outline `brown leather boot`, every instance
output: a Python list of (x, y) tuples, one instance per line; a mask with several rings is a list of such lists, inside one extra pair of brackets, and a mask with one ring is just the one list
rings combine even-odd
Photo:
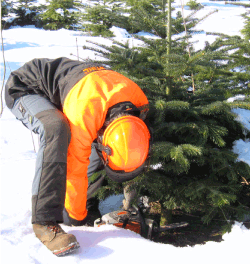
[(71, 234), (67, 234), (60, 226), (60, 225), (56, 223), (46, 222), (47, 223), (37, 224), (33, 224), (33, 229), (36, 236), (43, 244), (57, 256), (62, 256), (70, 253), (80, 247), (78, 242), (77, 241), (75, 236)]

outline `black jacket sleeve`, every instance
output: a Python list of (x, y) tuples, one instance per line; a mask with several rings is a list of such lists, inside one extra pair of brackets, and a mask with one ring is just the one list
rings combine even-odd
[(34, 59), (31, 61), (26, 63), (21, 67), (15, 71), (11, 73), (7, 82), (5, 86), (5, 100), (8, 107), (12, 109), (15, 99), (28, 94), (40, 94), (46, 97), (54, 104), (59, 108), (61, 107), (61, 101), (60, 94), (59, 85), (74, 68), (78, 70), (85, 67), (84, 63), (75, 60), (71, 60), (67, 58), (61, 57), (63, 58), (51, 59), (44, 58), (40, 59)]

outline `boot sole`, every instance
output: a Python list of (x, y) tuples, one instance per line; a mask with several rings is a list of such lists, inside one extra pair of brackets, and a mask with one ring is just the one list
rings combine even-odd
[(80, 246), (78, 242), (77, 242), (73, 244), (72, 244), (67, 247), (63, 248), (60, 250), (54, 251), (53, 254), (59, 257), (67, 255), (75, 251), (76, 249), (80, 248)]

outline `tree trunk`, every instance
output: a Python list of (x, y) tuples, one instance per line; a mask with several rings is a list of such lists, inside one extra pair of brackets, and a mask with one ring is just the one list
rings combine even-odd
[(130, 209), (132, 207), (132, 203), (136, 195), (136, 190), (129, 190), (129, 186), (130, 187), (128, 184), (125, 188), (124, 186), (124, 197), (125, 199), (123, 201), (123, 209), (126, 210)]
[(160, 226), (165, 226), (163, 225), (171, 224), (172, 222), (172, 211), (173, 210), (164, 208), (162, 204), (161, 205), (161, 213)]
[[(169, 57), (171, 53), (171, 29), (172, 25), (171, 14), (171, 0), (168, 0), (168, 14), (167, 31), (167, 66), (169, 70), (169, 67), (170, 61)], [(167, 82), (166, 93), (167, 95), (171, 95), (171, 83), (170, 74), (171, 73), (167, 72), (167, 76), (168, 78)], [(167, 0), (164, 0), (164, 5), (166, 1)]]

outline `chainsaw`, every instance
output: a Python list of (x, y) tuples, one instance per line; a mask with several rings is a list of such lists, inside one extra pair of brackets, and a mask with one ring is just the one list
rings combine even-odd
[(144, 217), (144, 211), (142, 207), (133, 205), (131, 209), (125, 210), (119, 210), (108, 213), (99, 218), (94, 221), (94, 227), (99, 227), (103, 225), (113, 225), (117, 227), (127, 229), (139, 234), (143, 237), (150, 240), (157, 238), (160, 233), (171, 229), (183, 227), (187, 226), (188, 224), (187, 222), (183, 222), (171, 224), (163, 226), (159, 225), (158, 221)]

